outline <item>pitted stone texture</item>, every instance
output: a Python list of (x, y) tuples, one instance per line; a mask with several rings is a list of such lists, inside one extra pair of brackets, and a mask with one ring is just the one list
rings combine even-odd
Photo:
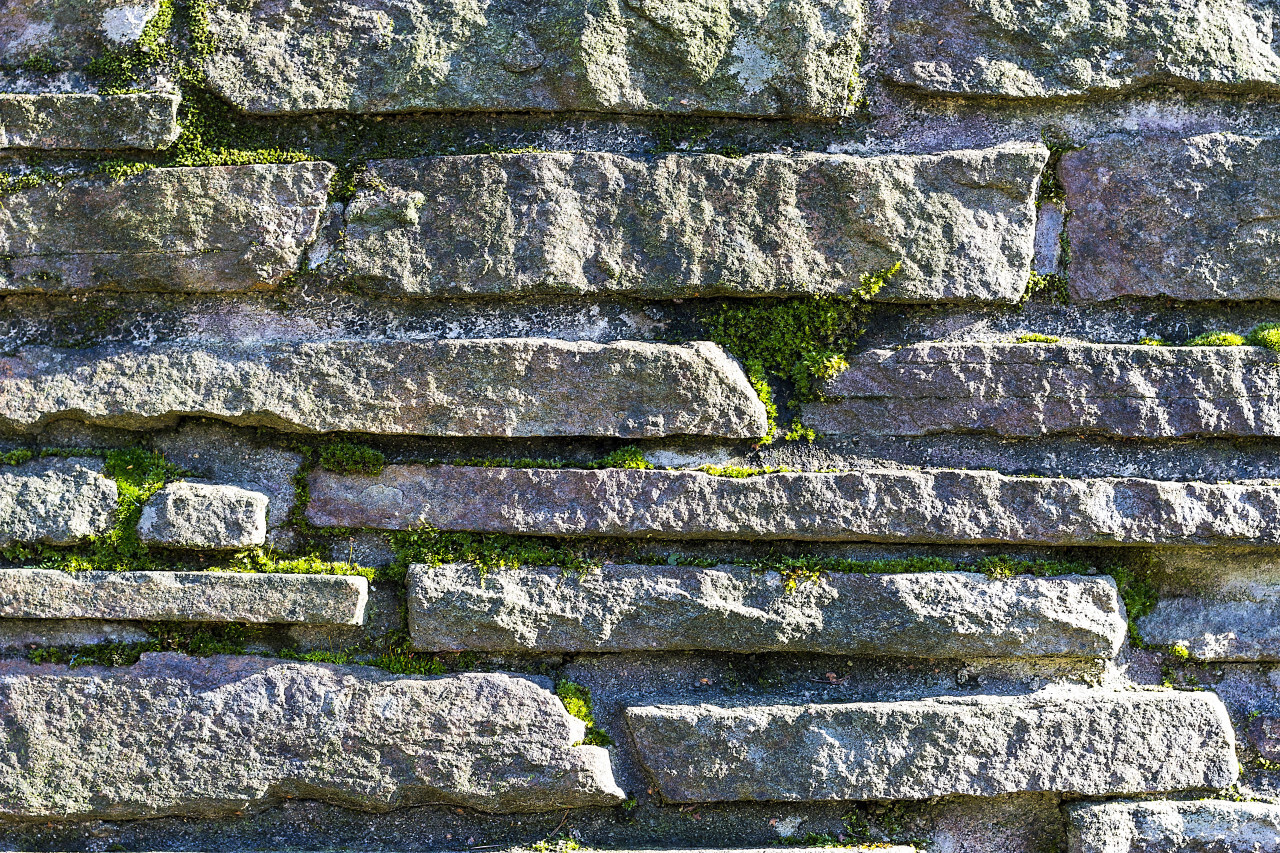
[(62, 545), (70, 544), (109, 531), (115, 520), (118, 494), (115, 482), (102, 475), (103, 466), (100, 460), (80, 459), (45, 459), (14, 467), (0, 465), (0, 547), (17, 542)]
[(1162, 596), (1152, 611), (1137, 621), (1138, 633), (1146, 643), (1159, 646), (1182, 646), (1196, 659), (1222, 661), (1280, 661), (1280, 585), (1268, 589), (1232, 589), (1223, 598), (1192, 596)]
[(597, 572), (568, 576), (555, 567), (483, 573), (471, 565), (412, 566), (408, 578), (409, 627), (415, 647), (425, 650), (605, 652), (703, 650), (734, 652), (773, 651), (932, 657), (1031, 657), (1042, 656), (1113, 657), (1127, 630), (1112, 580), (1082, 577), (990, 579), (978, 574), (955, 572), (887, 575), (827, 574), (789, 590), (780, 574), (732, 566), (709, 568), (609, 565)]
[(861, 4), (851, 0), (768, 0), (753, 4), (698, 0), (610, 0), (598, 3), (554, 0), (534, 10), (518, 0), (479, 3), (468, 0), (322, 0), (286, 10), (268, 0), (211, 6), (209, 21), (217, 48), (204, 67), (212, 87), (232, 103), (253, 113), (273, 114), (333, 111), (380, 113), (422, 110), (581, 110), (630, 113), (704, 113), (736, 115), (839, 117), (860, 92), (857, 68), (864, 22)]
[(0, 665), (0, 742), (10, 746), (0, 754), (0, 813), (24, 819), (106, 818), (121, 819), (168, 815), (203, 816), (236, 813), (292, 795), (376, 812), (421, 803), (441, 803), (493, 812), (541, 811), (618, 804), (625, 796), (613, 781), (608, 754), (602, 747), (575, 746), (584, 736), (585, 724), (569, 715), (554, 693), (530, 679), (499, 674), (466, 674), (434, 678), (389, 675), (374, 669), (223, 656), (197, 660), (174, 654), (153, 654), (130, 669), (77, 669), (12, 662)]
[(921, 799), (958, 794), (986, 796), (1018, 792), (1055, 792), (1102, 795), (1222, 788), (1235, 782), (1238, 771), (1231, 725), (1221, 700), (1211, 694), (1173, 691), (1133, 692), (1055, 688), (1026, 696), (949, 697), (901, 702), (760, 706), (665, 705), (627, 708), (625, 714), (640, 759), (664, 799), (672, 802), (876, 800)]
[(927, 3), (890, 0), (887, 30), (888, 46), (880, 62), (890, 80), (930, 92), (1010, 98), (1068, 97), (1166, 84), (1201, 89), (1246, 92), (1280, 92), (1280, 62), (1272, 30), (1276, 12), (1269, 0), (1115, 0), (1087, 2), (1056, 0), (1010, 3), (1005, 0), (941, 0)]
[(104, 176), (45, 183), (7, 195), (0, 215), (0, 292), (73, 292), (91, 289), (138, 291), (249, 291), (273, 288), (294, 271), (315, 236), (327, 201), (328, 183), (334, 169), (329, 163), (151, 169), (120, 181)]
[(1218, 133), (1179, 139), (1109, 137), (1063, 155), (1059, 169), (1072, 215), (1067, 226), (1071, 248), (1069, 285), (1074, 299), (1095, 301), (1127, 296), (1167, 296), (1186, 301), (1280, 299), (1280, 258), (1275, 251), (1280, 232), (1273, 212), (1280, 198), (1273, 176), (1280, 167), (1280, 140)]
[(1280, 806), (1265, 803), (1197, 800), (1181, 801), (1116, 802), (1097, 804), (1075, 804), (1068, 807), (1068, 853), (1280, 853)]
[(677, 345), (625, 341), (605, 344), (546, 339), (501, 339), (222, 344), (195, 348), (166, 343), (145, 349), (61, 350), (34, 347), (0, 359), (0, 425), (31, 431), (52, 419), (71, 417), (92, 423), (134, 429), (170, 424), (186, 414), (292, 431), (336, 431), (443, 436), (614, 436), (635, 438), (685, 434), (745, 438), (762, 436), (767, 429), (766, 412), (739, 365), (715, 345), (703, 341)]
[(376, 477), (346, 476), (320, 471), (311, 474), (307, 519), (316, 526), (408, 529), (428, 525), (444, 530), (521, 534), (683, 538), (1080, 545), (1093, 544), (1280, 544), (1280, 485), (1240, 485), (1157, 481), (1134, 478), (1090, 479), (1011, 477), (985, 471), (871, 469), (837, 473), (779, 473), (731, 479), (690, 471), (516, 469), (454, 466), (391, 465)]
[(215, 549), (237, 549), (262, 545), (266, 540), (268, 497), (263, 494), (233, 486), (207, 484), (182, 481), (168, 484), (155, 493), (143, 506), (137, 530), (142, 542), (172, 547)]
[(852, 360), (851, 367), (824, 387), (825, 400), (804, 406), (805, 423), (826, 434), (923, 435), (950, 432), (977, 432), (1014, 436), (1086, 433), (1134, 438), (1209, 436), (1280, 436), (1280, 354), (1260, 347), (1171, 347), (963, 343), (925, 343), (894, 350), (867, 350)]
[(57, 570), (0, 569), (0, 619), (82, 619), (359, 625), (363, 624), (369, 583), (364, 577), (342, 576), (208, 572), (114, 572), (92, 571), (70, 573)]
[(180, 130), (177, 120), (178, 95), (146, 93), (102, 96), (86, 94), (0, 94), (0, 148), (63, 149), (164, 149), (178, 137)]
[(146, 25), (159, 12), (160, 0), (6, 0), (0, 22), (0, 66), (19, 66), (31, 59), (46, 58), (60, 69), (79, 68), (106, 50), (119, 50), (135, 43)]
[(370, 167), (371, 187), (360, 190), (346, 210), (345, 270), (364, 287), (389, 294), (448, 295), (574, 294), (623, 292), (647, 297), (849, 292), (860, 285), (862, 276), (902, 264), (878, 298), (904, 301), (969, 300), (1013, 302), (1023, 295), (1031, 269), (1035, 227), (1034, 195), (1048, 151), (1038, 144), (1013, 143), (993, 148), (918, 155), (758, 154), (735, 159), (711, 155), (673, 155), (647, 160), (606, 153), (541, 153), (439, 157), (375, 162)]

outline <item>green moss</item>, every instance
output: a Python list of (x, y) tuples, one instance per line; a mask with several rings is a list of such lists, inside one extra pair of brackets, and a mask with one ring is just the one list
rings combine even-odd
[(51, 55), (46, 52), (41, 52), (32, 55), (22, 62), (20, 68), (24, 71), (35, 74), (50, 75), (56, 73), (58, 69), (56, 64)]
[(1246, 341), (1244, 337), (1236, 333), (1216, 331), (1204, 333), (1193, 338), (1186, 342), (1185, 346), (1230, 347), (1245, 345)]
[(0, 454), (0, 464), (13, 466), (20, 465), (31, 460), (34, 456), (33, 452), (29, 450), (20, 448)]
[(543, 537), (439, 531), (431, 527), (409, 531), (397, 531), (388, 535), (396, 556), (392, 567), (395, 574), (403, 576), (409, 565), (419, 563), (436, 566), (446, 563), (463, 562), (475, 564), (483, 573), (505, 569), (518, 569), (522, 566), (556, 566), (571, 571), (585, 572), (599, 567), (599, 563), (587, 559), (579, 548), (572, 547), (571, 540)]
[(1023, 299), (1024, 303), (1033, 296), (1037, 294), (1043, 294), (1053, 301), (1066, 305), (1070, 303), (1070, 294), (1067, 277), (1059, 274), (1043, 274), (1033, 271), (1030, 275), (1027, 288)]
[(44, 184), (53, 182), (57, 180), (54, 174), (47, 169), (39, 168), (34, 168), (20, 174), (0, 172), (0, 197), (35, 188)]
[(705, 465), (695, 469), (711, 476), (740, 479), (774, 473), (779, 473), (789, 469), (774, 467), (759, 467), (755, 468), (740, 466), (727, 466)]
[(1139, 345), (1148, 346), (1171, 346), (1172, 344), (1160, 338), (1144, 337), (1139, 341)]
[(1016, 339), (1016, 343), (1022, 344), (1031, 343), (1043, 343), (1050, 344), (1059, 342), (1059, 337), (1037, 333), (1027, 333), (1019, 335)]
[(98, 82), (102, 94), (119, 94), (134, 91), (141, 74), (148, 69), (174, 58), (175, 50), (170, 32), (174, 16), (172, 0), (161, 0), (158, 12), (147, 24), (136, 42), (121, 50), (108, 50), (88, 63), (85, 69), (86, 74)]
[(283, 557), (276, 555), (274, 551), (261, 548), (254, 548), (239, 552), (224, 566), (219, 566), (220, 570), (255, 573), (309, 574), (358, 576), (373, 580), (378, 576), (377, 570), (371, 567), (361, 566), (352, 562), (337, 562), (328, 560), (316, 555), (307, 555), (292, 557)]
[(607, 746), (614, 744), (613, 738), (597, 727), (593, 714), (591, 694), (589, 689), (572, 681), (561, 680), (556, 683), (555, 692), (570, 715), (586, 723), (587, 729), (583, 742), (590, 745)]
[(1280, 323), (1273, 322), (1260, 324), (1250, 331), (1245, 341), (1250, 345), (1268, 348), (1280, 352)]
[(368, 446), (344, 441), (339, 441), (325, 446), (320, 450), (319, 465), (324, 469), (342, 474), (378, 475), (384, 469), (386, 462), (384, 454)]
[(619, 449), (586, 466), (589, 469), (597, 469), (616, 468), (646, 470), (653, 469), (652, 463), (648, 462), (643, 453), (639, 448), (633, 445), (629, 445)]
[(154, 652), (174, 652), (200, 657), (221, 654), (245, 654), (250, 632), (245, 626), (234, 624), (203, 625), (194, 623), (163, 622), (149, 624), (146, 629), (152, 639), (137, 643), (107, 643), (77, 646), (44, 647), (31, 650), (26, 657), (34, 663), (63, 664), (73, 668), (87, 665), (110, 666), (130, 666), (137, 663), (143, 653)]

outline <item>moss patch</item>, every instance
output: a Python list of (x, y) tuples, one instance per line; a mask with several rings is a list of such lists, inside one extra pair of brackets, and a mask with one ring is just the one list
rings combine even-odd
[(1185, 345), (1191, 347), (1226, 347), (1243, 346), (1246, 342), (1245, 337), (1233, 332), (1210, 331), (1197, 336), (1187, 341)]
[(319, 465), (324, 469), (342, 474), (378, 475), (384, 469), (386, 462), (384, 454), (377, 450), (368, 446), (344, 441), (340, 441), (324, 446), (319, 453)]
[(1037, 333), (1026, 333), (1018, 336), (1014, 341), (1019, 344), (1036, 343), (1043, 343), (1050, 344), (1059, 342), (1059, 337)]
[(593, 714), (590, 689), (571, 681), (561, 680), (556, 683), (555, 692), (570, 715), (586, 723), (587, 729), (582, 743), (590, 745), (603, 746), (613, 745), (614, 741), (607, 733), (597, 727)]

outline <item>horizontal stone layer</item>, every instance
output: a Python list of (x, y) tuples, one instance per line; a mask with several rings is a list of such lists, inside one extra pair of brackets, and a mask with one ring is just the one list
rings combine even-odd
[(235, 813), (293, 795), (376, 812), (421, 803), (441, 803), (493, 812), (547, 811), (585, 806), (614, 806), (625, 797), (614, 781), (605, 749), (578, 745), (586, 730), (551, 691), (530, 679), (499, 674), (468, 674), (431, 678), (389, 675), (374, 669), (222, 656), (199, 659), (156, 653), (130, 669), (68, 669), (15, 662), (0, 663), (0, 742), (10, 745), (0, 757), (0, 814), (26, 819), (95, 818), (119, 819), (166, 815), (213, 815)]
[(865, 276), (902, 264), (879, 298), (907, 301), (964, 300), (1013, 302), (1023, 295), (1031, 268), (1035, 226), (1034, 196), (1048, 152), (1041, 145), (1015, 143), (992, 148), (919, 155), (758, 154), (734, 159), (713, 155), (671, 155), (650, 160), (605, 153), (531, 153), (376, 161), (369, 166), (369, 186), (359, 191), (346, 210), (345, 269), (362, 287), (389, 294), (442, 295), (576, 294), (622, 292), (648, 297), (850, 292)]
[(222, 344), (194, 347), (167, 343), (143, 349), (64, 350), (33, 347), (0, 359), (0, 425), (28, 432), (60, 417), (131, 429), (162, 426), (188, 414), (294, 431), (335, 431), (442, 436), (599, 436), (644, 437), (686, 434), (740, 438), (762, 436), (767, 429), (765, 409), (738, 364), (707, 342), (673, 345), (623, 341), (606, 345), (550, 339), (467, 339), (435, 341), (352, 341)]
[(302, 256), (317, 234), (334, 167), (326, 162), (292, 164), (150, 169), (123, 179), (97, 175), (45, 183), (6, 195), (0, 219), (0, 292), (72, 292), (94, 289), (137, 291), (247, 291), (273, 288), (297, 269)]
[(1260, 347), (1173, 347), (960, 343), (924, 343), (896, 350), (878, 349), (859, 353), (849, 368), (824, 387), (825, 400), (804, 406), (805, 424), (827, 434), (920, 435), (948, 432), (980, 432), (1011, 436), (1086, 433), (1133, 438), (1158, 438), (1219, 435), (1240, 436), (1280, 436), (1280, 355)]
[(1053, 792), (1102, 795), (1222, 788), (1234, 783), (1238, 770), (1231, 725), (1221, 701), (1213, 694), (1172, 691), (1128, 692), (1059, 688), (1028, 696), (953, 697), (897, 702), (723, 708), (710, 705), (667, 705), (627, 708), (625, 715), (640, 759), (664, 799), (670, 802), (879, 800), (920, 799), (959, 794), (985, 796), (1021, 792)]
[(91, 571), (71, 573), (56, 570), (0, 569), (0, 619), (79, 619), (363, 625), (369, 583), (364, 577), (342, 576), (208, 572), (117, 572)]
[(177, 120), (178, 95), (151, 93), (102, 96), (83, 94), (56, 94), (36, 95), (0, 93), (0, 148), (61, 149), (164, 149), (178, 137), (180, 130)]
[(160, 0), (5, 0), (4, 17), (0, 24), (0, 66), (20, 66), (32, 60), (46, 60), (58, 67), (82, 67), (107, 50), (119, 51), (136, 43), (147, 25), (160, 9)]
[(269, 499), (265, 494), (233, 486), (180, 481), (168, 484), (155, 493), (143, 506), (137, 529), (140, 539), (146, 543), (172, 547), (219, 549), (247, 548), (264, 544), (267, 532), (267, 514)]
[(958, 572), (884, 575), (827, 574), (789, 589), (782, 575), (734, 566), (709, 568), (609, 565), (597, 572), (573, 576), (551, 567), (485, 573), (470, 565), (412, 566), (408, 578), (409, 627), (414, 645), (421, 650), (604, 652), (706, 650), (733, 652), (773, 651), (932, 657), (1032, 657), (1050, 655), (1109, 658), (1117, 652), (1127, 630), (1114, 583), (1108, 578), (1065, 577), (1046, 579), (1027, 577), (999, 580)]
[(17, 466), (0, 466), (0, 547), (16, 543), (70, 544), (109, 531), (115, 520), (118, 494), (115, 482), (103, 476), (101, 460), (79, 459), (44, 459)]
[(1154, 801), (1068, 805), (1068, 853), (1193, 853), (1280, 853), (1280, 807), (1269, 803), (1198, 800), (1194, 801)]
[(428, 525), (444, 530), (521, 534), (726, 539), (732, 538), (943, 543), (993, 543), (1061, 545), (1116, 544), (1280, 544), (1280, 486), (1168, 482), (1135, 478), (1076, 479), (1005, 476), (985, 471), (873, 469), (836, 473), (779, 473), (741, 478), (717, 477), (693, 471), (511, 469), (455, 466), (392, 465), (375, 477), (339, 475), (318, 470), (311, 475), (307, 519), (317, 526), (407, 529)]
[(1161, 597), (1152, 611), (1137, 621), (1138, 632), (1147, 644), (1162, 646), (1180, 646), (1199, 660), (1244, 661), (1280, 661), (1280, 586), (1274, 586), (1269, 590), (1252, 589), (1249, 598), (1241, 597), (1245, 590), (1235, 590), (1238, 597), (1224, 598), (1190, 595)]

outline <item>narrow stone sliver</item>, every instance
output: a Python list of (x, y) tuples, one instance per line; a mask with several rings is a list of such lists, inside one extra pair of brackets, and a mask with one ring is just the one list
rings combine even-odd
[(177, 120), (179, 96), (171, 93), (147, 93), (112, 95), (82, 94), (28, 94), (0, 93), (0, 149), (89, 150), (141, 149), (150, 150), (166, 148), (178, 138), (181, 129)]
[(1277, 853), (1280, 849), (1280, 806), (1262, 802), (1239, 802), (1211, 800), (1080, 803), (1067, 806), (1069, 853), (1107, 853), (1136, 850), (1230, 853)]

